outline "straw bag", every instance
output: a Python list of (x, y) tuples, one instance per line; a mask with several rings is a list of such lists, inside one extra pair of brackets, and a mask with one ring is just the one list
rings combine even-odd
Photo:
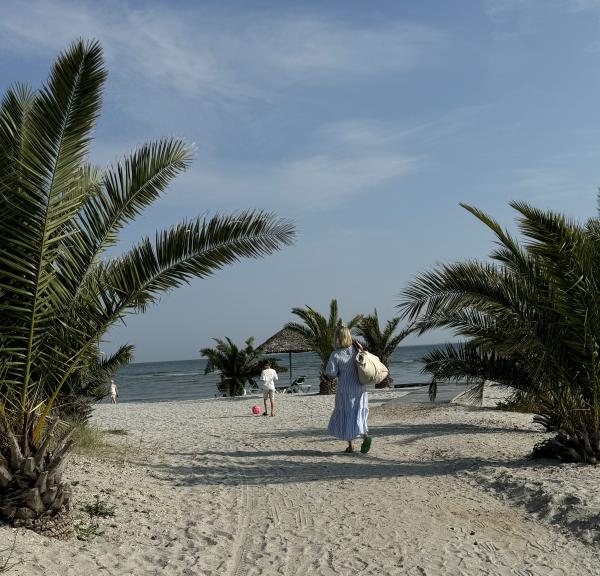
[(364, 385), (372, 384), (376, 385), (383, 381), (387, 377), (389, 372), (387, 368), (376, 355), (370, 353), (364, 350), (359, 350), (356, 357), (356, 362), (358, 370), (359, 378), (360, 383)]

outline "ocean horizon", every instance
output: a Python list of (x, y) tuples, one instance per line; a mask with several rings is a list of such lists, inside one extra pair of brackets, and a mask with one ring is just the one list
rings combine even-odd
[[(133, 363), (121, 368), (114, 377), (119, 389), (119, 402), (154, 402), (213, 398), (221, 395), (216, 386), (219, 379), (219, 371), (204, 375), (207, 359), (199, 359)], [(429, 350), (446, 345), (442, 344), (399, 346), (391, 356), (390, 372), (395, 384), (424, 384), (430, 381), (429, 375), (420, 373), (423, 366), (421, 359)], [(310, 393), (319, 392), (319, 382), (320, 359), (314, 352), (292, 354), (292, 379), (305, 376), (305, 383), (311, 385)], [(288, 354), (274, 354), (269, 356), (277, 359), (282, 366), (288, 367)], [(289, 382), (290, 377), (289, 372), (279, 373), (280, 382)]]

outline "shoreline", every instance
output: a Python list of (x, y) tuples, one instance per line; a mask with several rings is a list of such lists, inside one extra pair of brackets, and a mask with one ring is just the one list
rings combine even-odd
[[(122, 405), (175, 403), (198, 402), (204, 402), (229, 400), (234, 401), (253, 399), (263, 401), (262, 393), (253, 392), (242, 396), (228, 397), (230, 396), (215, 396), (203, 398), (171, 399), (152, 399), (144, 400), (140, 399), (119, 401), (118, 404)], [(403, 384), (387, 388), (379, 389), (374, 388), (367, 390), (371, 399), (378, 398), (382, 395), (390, 395), (392, 400), (395, 397), (401, 398), (411, 393), (420, 391), (426, 393), (429, 383)], [(449, 402), (453, 395), (457, 394), (464, 389), (465, 384), (461, 382), (459, 383), (450, 383), (441, 385), (439, 390), (443, 391), (444, 387), (453, 388), (449, 392), (450, 396), (448, 399), (440, 400), (436, 400), (436, 402)], [(277, 392), (276, 398), (293, 396), (299, 398), (319, 396), (318, 385), (315, 391), (292, 393), (285, 393)], [(94, 406), (106, 406), (111, 405), (109, 396)], [(440, 393), (440, 397), (444, 396)]]
[(84, 573), (140, 576), (148, 574), (191, 575), (416, 574), (517, 574), (569, 574), (576, 565), (578, 575), (597, 574), (600, 509), (596, 488), (600, 475), (598, 468), (530, 461), (527, 457), (534, 442), (547, 436), (526, 415), (442, 404), (428, 405), (391, 402), (392, 395), (405, 392), (392, 389), (372, 394), (369, 424), (374, 440), (370, 454), (342, 454), (343, 443), (327, 437), (325, 429), (333, 404), (333, 396), (278, 394), (275, 418), (261, 418), (250, 414), (253, 397), (238, 397), (235, 402), (216, 402), (230, 398), (97, 405), (92, 422), (105, 430), (127, 430), (127, 436), (104, 435), (110, 450), (101, 457), (74, 453), (64, 474), (74, 485), (73, 515), (78, 526), (88, 526), (91, 520), (81, 508), (98, 497), (116, 510), (114, 517), (97, 520), (101, 534), (87, 541), (53, 541), (26, 531), (0, 527), (0, 541), (10, 544), (13, 534), (18, 534), (12, 559), (21, 562), (8, 573), (21, 576), (79, 576)]

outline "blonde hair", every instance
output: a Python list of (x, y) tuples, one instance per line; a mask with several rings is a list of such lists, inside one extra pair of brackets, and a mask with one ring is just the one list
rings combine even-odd
[(335, 344), (336, 348), (346, 348), (352, 346), (352, 337), (348, 328), (342, 323), (340, 323), (337, 328), (335, 338)]

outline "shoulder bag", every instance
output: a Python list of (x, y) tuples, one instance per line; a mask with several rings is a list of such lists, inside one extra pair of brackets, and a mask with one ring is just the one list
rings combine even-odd
[(377, 356), (368, 352), (357, 345), (358, 352), (356, 358), (356, 362), (360, 383), (364, 385), (376, 385), (383, 381), (387, 377), (389, 372), (387, 367), (383, 364)]

